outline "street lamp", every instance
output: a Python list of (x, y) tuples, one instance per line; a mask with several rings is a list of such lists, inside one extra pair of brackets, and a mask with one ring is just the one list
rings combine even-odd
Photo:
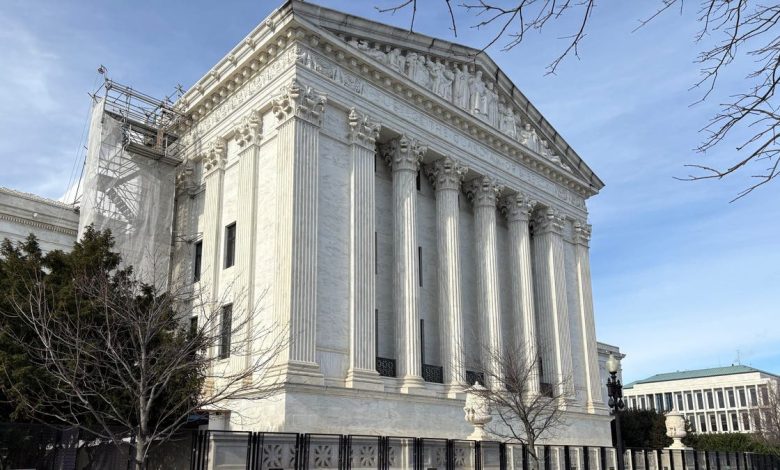
[(607, 381), (607, 386), (609, 399), (608, 404), (615, 418), (615, 436), (617, 456), (617, 464), (618, 470), (625, 470), (624, 459), (624, 448), (621, 434), (620, 423), (620, 413), (625, 407), (622, 390), (623, 388), (621, 381), (617, 378), (617, 373), (620, 368), (620, 362), (611, 352), (606, 362), (606, 366), (610, 376)]

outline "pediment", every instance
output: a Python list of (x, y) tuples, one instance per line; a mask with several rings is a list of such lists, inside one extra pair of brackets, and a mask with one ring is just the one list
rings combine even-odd
[(288, 2), (295, 19), (342, 41), (358, 56), (364, 60), (371, 61), (447, 102), (521, 145), (526, 149), (566, 173), (588, 183), (596, 191), (603, 187), (603, 183), (487, 54), (475, 49), (401, 29), (296, 0)]

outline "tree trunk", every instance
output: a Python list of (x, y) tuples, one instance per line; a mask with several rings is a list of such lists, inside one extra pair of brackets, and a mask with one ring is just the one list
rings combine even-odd
[(147, 442), (146, 437), (140, 433), (136, 436), (135, 449), (135, 454), (134, 458), (135, 464), (135, 470), (146, 470), (146, 452)]

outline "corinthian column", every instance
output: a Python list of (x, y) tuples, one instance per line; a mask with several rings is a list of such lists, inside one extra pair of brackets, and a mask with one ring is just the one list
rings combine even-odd
[(481, 330), (482, 365), (485, 370), (488, 387), (500, 387), (502, 374), (498, 361), (503, 352), (501, 329), (499, 283), (497, 265), (496, 212), (497, 197), (503, 187), (489, 177), (485, 176), (473, 181), (468, 190), (468, 194), (474, 206), (478, 289), (478, 306)]
[(448, 395), (454, 397), (463, 392), (465, 381), (464, 356), (464, 337), (461, 304), (461, 279), (459, 252), (459, 209), (458, 198), (463, 177), (468, 170), (465, 166), (448, 157), (435, 162), (427, 171), (435, 190), (436, 199), (438, 266), (438, 295), (441, 348), (444, 376), (444, 384), (449, 386)]
[(322, 384), (323, 378), (315, 358), (316, 340), (316, 309), (317, 265), (318, 137), (326, 101), (325, 96), (315, 92), (309, 87), (304, 87), (294, 79), (273, 102), (273, 111), (278, 121), (277, 148), (277, 207), (278, 221), (275, 253), (277, 260), (274, 299), (274, 318), (278, 325), (287, 332), (289, 344), (281, 358), (282, 371), (286, 381)]
[(581, 330), (587, 394), (586, 406), (589, 412), (595, 412), (597, 408), (604, 408), (601, 385), (598, 368), (598, 358), (594, 316), (589, 258), (589, 243), (591, 232), (591, 225), (579, 222), (575, 222), (574, 226), (575, 256), (577, 283), (577, 291)]
[(530, 244), (529, 221), (530, 215), (536, 202), (521, 193), (507, 197), (503, 200), (502, 208), (508, 222), (509, 242), (509, 254), (511, 276), (512, 314), (513, 324), (516, 328), (515, 333), (515, 351), (521, 354), (527, 371), (529, 370), (527, 392), (533, 395), (539, 394), (539, 377), (537, 363), (537, 348), (536, 327), (534, 311), (533, 278)]
[(393, 233), (394, 243), (394, 269), (393, 286), (394, 308), (397, 323), (396, 334), (397, 346), (398, 376), (403, 379), (401, 391), (407, 393), (414, 393), (424, 390), (424, 382), (421, 375), (421, 348), (419, 332), (418, 295), (418, 273), (415, 265), (417, 245), (416, 234), (416, 177), (422, 156), (428, 148), (403, 136), (389, 144), (385, 157), (392, 170), (393, 182), (393, 203), (394, 225)]
[(539, 309), (537, 313), (543, 371), (543, 381), (557, 387), (556, 394), (569, 398), (573, 398), (573, 377), (570, 329), (565, 277), (564, 244), (562, 233), (565, 221), (558, 211), (551, 209), (546, 209), (539, 214), (534, 221), (533, 231), (534, 239), (534, 267), (535, 293)]
[(245, 323), (246, 327), (244, 332), (245, 336), (246, 353), (244, 367), (250, 367), (253, 362), (252, 347), (253, 327), (255, 323), (254, 312), (255, 301), (254, 296), (254, 271), (257, 200), (257, 162), (259, 158), (260, 140), (262, 133), (262, 118), (258, 111), (253, 111), (240, 122), (235, 130), (236, 140), (240, 149), (238, 156), (239, 162), (238, 203), (238, 210), (236, 222), (237, 233), (236, 240), (236, 267), (237, 293), (241, 295), (235, 299), (236, 308), (233, 315), (239, 315), (237, 324)]
[(348, 387), (383, 390), (383, 384), (376, 369), (375, 306), (375, 252), (374, 248), (375, 218), (375, 176), (374, 172), (375, 142), (381, 126), (358, 114), (353, 107), (349, 115), (348, 128), (351, 150), (350, 211), (350, 305), (349, 309), (350, 329), (350, 350), (349, 367), (346, 383)]

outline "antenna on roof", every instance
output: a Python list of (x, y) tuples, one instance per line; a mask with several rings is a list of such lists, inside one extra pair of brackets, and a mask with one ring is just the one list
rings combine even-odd
[(741, 356), (740, 351), (738, 348), (736, 352), (737, 353), (736, 360), (736, 364), (738, 365), (742, 365), (741, 362)]

